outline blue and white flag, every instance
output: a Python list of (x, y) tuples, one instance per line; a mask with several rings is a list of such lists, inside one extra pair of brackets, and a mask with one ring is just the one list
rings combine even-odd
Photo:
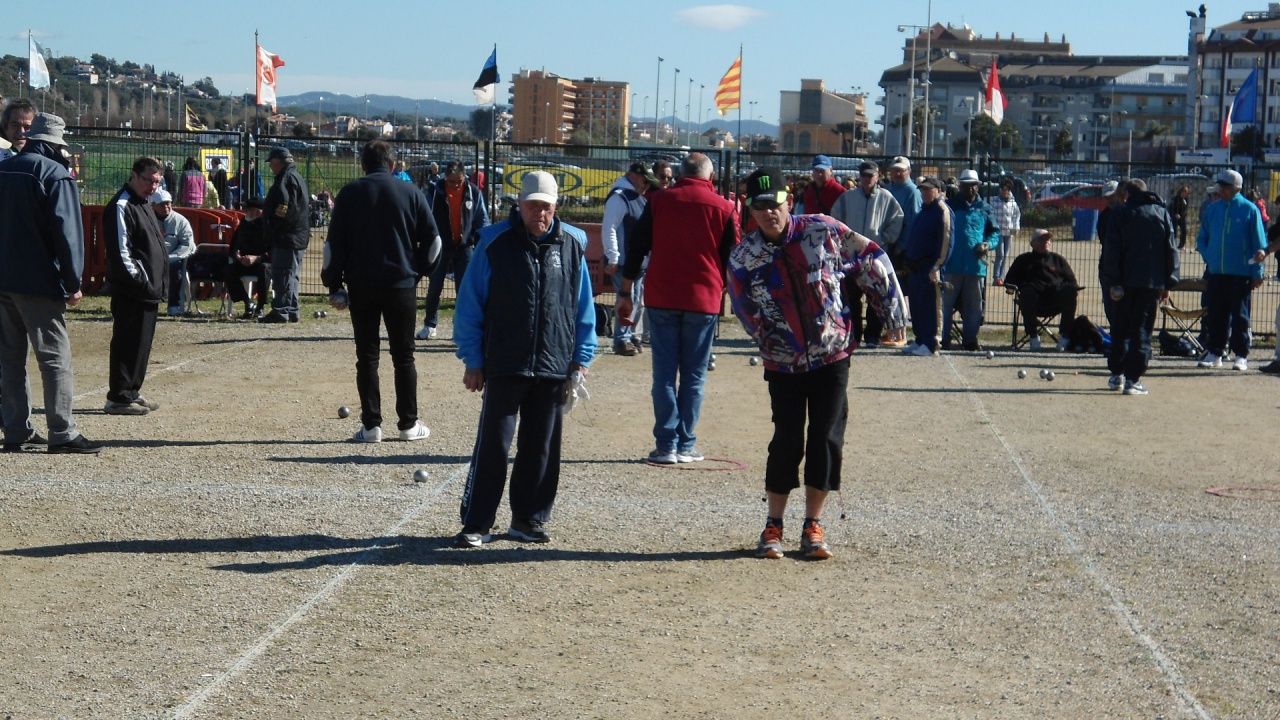
[(29, 30), (29, 86), (34, 89), (50, 88), (50, 76), (42, 49)]
[(1222, 127), (1221, 147), (1226, 148), (1230, 146), (1230, 138), (1233, 124), (1255, 123), (1257, 119), (1257, 94), (1258, 72), (1256, 67), (1240, 88), (1234, 100), (1227, 110)]
[(496, 61), (496, 46), (483, 67), (480, 76), (472, 88), (478, 105), (493, 104), (495, 96), (495, 86), (498, 80), (498, 73)]

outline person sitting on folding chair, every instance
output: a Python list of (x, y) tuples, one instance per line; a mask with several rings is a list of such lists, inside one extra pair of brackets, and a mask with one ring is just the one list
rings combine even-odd
[[(240, 222), (230, 243), (225, 283), (231, 301), (243, 303), (245, 309), (240, 319), (249, 320), (257, 318), (261, 310), (267, 307), (270, 287), (269, 281), (271, 276), (270, 249), (265, 236), (265, 225), (262, 219), (264, 202), (261, 197), (248, 198), (244, 203), (245, 218)], [(252, 303), (242, 281), (244, 277), (254, 278), (257, 304)]]
[(1079, 285), (1072, 269), (1066, 259), (1051, 250), (1052, 233), (1044, 229), (1035, 229), (1032, 234), (1030, 243), (1033, 250), (1016, 257), (1005, 277), (1006, 293), (1018, 293), (1025, 331), (1031, 337), (1029, 348), (1037, 352), (1041, 347), (1038, 334), (1040, 326), (1039, 319), (1061, 314), (1057, 347), (1061, 351), (1070, 345), (1069, 329), (1075, 318)]
[(162, 189), (151, 195), (148, 201), (153, 211), (159, 220), (164, 232), (164, 238), (168, 254), (169, 269), (168, 316), (179, 316), (183, 314), (184, 295), (188, 290), (188, 284), (185, 280), (187, 260), (195, 251), (194, 233), (189, 221), (180, 214), (173, 212), (173, 201), (169, 192)]

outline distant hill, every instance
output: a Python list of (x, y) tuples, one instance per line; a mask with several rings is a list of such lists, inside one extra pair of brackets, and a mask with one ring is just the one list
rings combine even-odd
[[(467, 120), (478, 106), (456, 104), (432, 99), (418, 100), (397, 96), (367, 95), (368, 101), (367, 113), (370, 118), (393, 114), (412, 117), (417, 112), (423, 117)], [(366, 112), (365, 95), (354, 96), (336, 93), (314, 91), (296, 95), (282, 96), (277, 99), (277, 106), (313, 110), (321, 109), (328, 118), (340, 113), (364, 118)]]

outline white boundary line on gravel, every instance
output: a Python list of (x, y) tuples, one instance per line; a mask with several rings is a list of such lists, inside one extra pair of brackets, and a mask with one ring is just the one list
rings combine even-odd
[(355, 570), (362, 566), (367, 556), (383, 547), (383, 542), (421, 514), (432, 502), (436, 500), (451, 483), (463, 475), (470, 465), (461, 465), (443, 482), (432, 490), (426, 498), (375, 539), (374, 544), (362, 552), (310, 598), (295, 610), (290, 617), (265, 634), (243, 655), (218, 677), (197, 693), (181, 707), (177, 709), (172, 717), (176, 720), (189, 717), (208, 697), (212, 692), (240, 673), (265, 651), (275, 638), (301, 619), (318, 603), (333, 594)]
[[(196, 357), (189, 358), (166, 367), (148, 371), (149, 375), (174, 371), (183, 367), (224, 353), (249, 347), (262, 342), (262, 338), (238, 342), (215, 351)], [(74, 396), (72, 401), (78, 401), (90, 396), (108, 391), (110, 386), (100, 386)]]
[(1086, 572), (1109, 599), (1113, 610), (1126, 624), (1133, 635), (1148, 651), (1157, 667), (1164, 675), (1171, 689), (1200, 720), (1212, 720), (1212, 716), (1185, 686), (1185, 682), (1173, 661), (1166, 656), (1157, 642), (1148, 635), (1133, 613), (1120, 598), (1117, 590), (1101, 573), (1090, 556), (1083, 552), (1027, 470), (987, 411), (980, 398), (959, 371), (950, 357), (944, 354), (947, 364), (966, 392), (983, 420), (1023, 478), (1024, 482), (1065, 542), (1070, 552), (1082, 565)]

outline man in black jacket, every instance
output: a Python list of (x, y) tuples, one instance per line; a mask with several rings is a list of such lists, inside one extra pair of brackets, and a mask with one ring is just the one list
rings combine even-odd
[(455, 160), (447, 164), (445, 177), (430, 184), (424, 189), (435, 224), (442, 239), (441, 260), (430, 275), (424, 310), (424, 324), (415, 337), (421, 341), (436, 337), (440, 296), (448, 273), (453, 273), (455, 291), (461, 284), (481, 229), (488, 224), (488, 217), (482, 194), (478, 187), (466, 179), (466, 171), (462, 162)]
[(305, 181), (298, 172), (290, 151), (286, 148), (278, 146), (273, 148), (268, 156), (268, 163), (276, 178), (265, 199), (264, 212), (268, 242), (271, 248), (273, 296), (271, 312), (259, 320), (264, 323), (299, 322), (299, 305), (298, 292), (301, 263), (310, 239), (310, 194)]
[[(64, 123), (59, 116), (40, 113), (34, 117), (21, 153), (0, 165), (0, 265), (0, 364), (4, 369), (0, 384), (5, 386), (0, 411), (4, 427), (4, 452), (46, 450), (51, 453), (93, 454), (102, 448), (79, 433), (72, 412), (74, 389), (70, 341), (65, 322), (66, 307), (77, 305), (82, 296), (80, 288), (84, 262), (83, 229), (78, 191), (62, 152)], [(44, 412), (49, 435), (46, 440), (31, 425), (32, 409), (26, 362), (33, 350), (43, 383)]]
[(167, 299), (169, 278), (167, 249), (162, 228), (147, 200), (160, 187), (164, 167), (158, 158), (144, 156), (135, 160), (127, 184), (106, 204), (103, 220), (107, 260), (107, 279), (110, 285), (113, 331), (110, 348), (109, 387), (104, 412), (114, 415), (145, 415), (159, 408), (159, 404), (149, 401), (139, 393), (144, 382), (157, 320), (159, 303)]
[[(230, 244), (225, 282), (231, 301), (243, 303), (245, 309), (241, 319), (250, 320), (256, 318), (260, 309), (266, 307), (271, 273), (270, 249), (266, 241), (262, 198), (249, 198), (243, 202), (245, 217), (239, 224)], [(256, 307), (250, 300), (242, 281), (243, 277), (252, 277), (256, 283), (255, 290), (258, 300)]]
[(1151, 354), (1151, 340), (1158, 303), (1167, 297), (1171, 288), (1178, 283), (1180, 265), (1175, 222), (1157, 194), (1147, 191), (1145, 182), (1135, 179), (1127, 182), (1127, 202), (1114, 210), (1104, 238), (1104, 262), (1100, 279), (1112, 303), (1112, 345), (1107, 364), (1111, 374), (1107, 387), (1115, 392), (1122, 389), (1125, 395), (1145, 395), (1148, 391), (1140, 381), (1147, 368)]
[(1035, 229), (1031, 238), (1032, 251), (1022, 254), (1014, 261), (1005, 277), (1006, 292), (1018, 291), (1020, 309), (1023, 315), (1025, 332), (1031, 336), (1030, 348), (1037, 352), (1040, 348), (1036, 319), (1061, 313), (1060, 336), (1057, 349), (1063, 350), (1070, 344), (1069, 329), (1075, 318), (1079, 285), (1072, 269), (1064, 257), (1052, 251), (1051, 241), (1053, 236), (1049, 230)]
[[(423, 194), (413, 184), (404, 182), (390, 174), (396, 158), (393, 148), (384, 141), (373, 141), (363, 148), (360, 161), (367, 175), (345, 186), (336, 198), (328, 235), (328, 263), (322, 271), (322, 280), (331, 293), (331, 303), (337, 310), (349, 305), (356, 348), (357, 387), (361, 400), (361, 426), (352, 439), (358, 442), (380, 442), (382, 417), (378, 374), (381, 324), (385, 322), (394, 369), (399, 438), (408, 442), (427, 438), (430, 430), (418, 420), (417, 383), (413, 337), (416, 314), (416, 284), (422, 275), (429, 274), (439, 259), (441, 240)], [(345, 284), (349, 296), (345, 303), (340, 293)]]

